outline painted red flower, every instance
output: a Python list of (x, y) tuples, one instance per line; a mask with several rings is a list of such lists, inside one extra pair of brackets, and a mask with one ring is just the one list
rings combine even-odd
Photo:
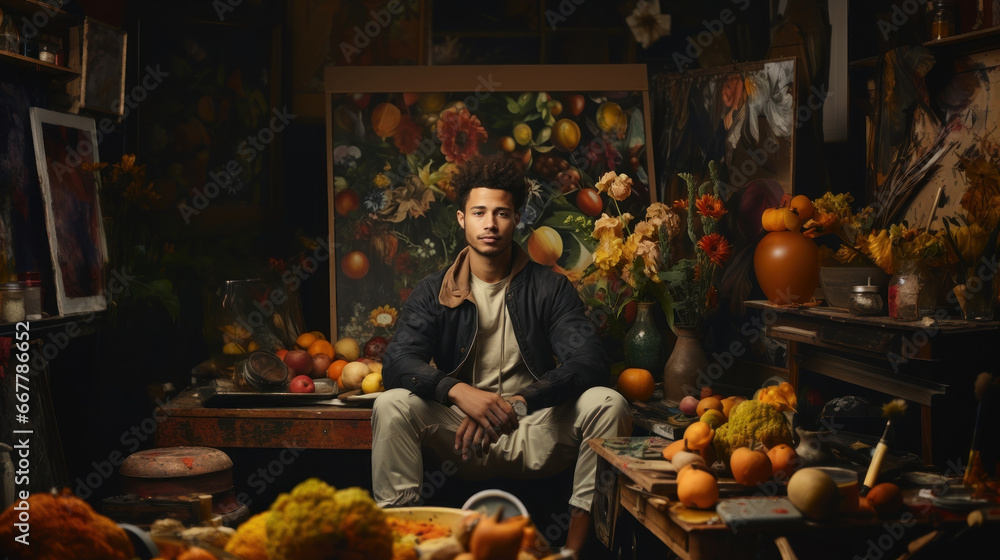
[(442, 113), (437, 123), (437, 135), (442, 144), (440, 149), (447, 161), (460, 165), (478, 153), (479, 145), (487, 140), (488, 134), (478, 118), (463, 107), (459, 110), (450, 110)]
[(676, 210), (686, 210), (689, 205), (688, 199), (680, 199), (673, 201), (672, 208)]
[(415, 123), (412, 120), (408, 114), (403, 114), (400, 119), (394, 138), (394, 144), (401, 153), (406, 154), (410, 154), (416, 151), (422, 138), (421, 128)]
[(721, 266), (731, 255), (731, 247), (727, 239), (719, 233), (712, 233), (702, 237), (697, 244), (700, 249), (705, 252), (711, 262)]

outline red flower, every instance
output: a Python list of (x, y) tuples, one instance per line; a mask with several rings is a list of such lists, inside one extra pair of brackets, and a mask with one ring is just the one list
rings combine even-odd
[(712, 233), (702, 237), (697, 244), (700, 249), (705, 252), (709, 259), (714, 263), (721, 266), (731, 255), (731, 247), (727, 239), (718, 233)]
[(403, 288), (399, 290), (399, 295), (401, 302), (406, 302), (412, 293), (413, 289), (412, 287), (406, 287), (408, 288)]
[(477, 117), (464, 108), (457, 110), (450, 110), (442, 113), (437, 123), (437, 134), (442, 143), (440, 150), (444, 154), (447, 161), (460, 165), (478, 153), (479, 143), (487, 141), (487, 133)]
[(722, 217), (727, 211), (724, 207), (722, 201), (718, 198), (709, 194), (705, 194), (696, 201), (696, 207), (698, 212), (703, 216), (716, 220)]
[(412, 121), (408, 114), (403, 114), (400, 119), (394, 138), (394, 143), (401, 153), (406, 154), (410, 154), (416, 151), (422, 138), (421, 129), (417, 124)]
[(273, 257), (269, 257), (269, 266), (273, 269), (277, 271), (284, 271), (287, 266), (283, 259), (277, 259)]
[(689, 205), (688, 199), (678, 199), (673, 202), (672, 208), (676, 210), (686, 210)]

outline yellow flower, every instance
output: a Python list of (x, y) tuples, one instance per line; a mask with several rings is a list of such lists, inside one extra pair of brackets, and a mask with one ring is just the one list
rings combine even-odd
[(634, 233), (625, 240), (623, 251), (623, 260), (627, 263), (633, 262), (636, 257), (639, 243), (642, 239), (641, 235)]
[(863, 241), (862, 250), (871, 258), (874, 263), (888, 273), (894, 272), (895, 261), (892, 251), (892, 244), (888, 230), (881, 230), (876, 234), (871, 234)]
[(961, 227), (955, 232), (954, 237), (956, 244), (959, 248), (962, 258), (968, 263), (976, 261), (986, 246), (987, 240), (987, 232), (977, 223), (973, 223), (969, 225)]
[(609, 187), (608, 192), (610, 197), (618, 201), (622, 201), (626, 199), (630, 196), (633, 182), (631, 178), (624, 174), (619, 174)]
[[(659, 226), (667, 223), (670, 219), (670, 215), (676, 216), (672, 210), (664, 204), (659, 202), (654, 202), (648, 206), (646, 214), (646, 221), (650, 223), (654, 228), (659, 228)], [(679, 229), (679, 222), (678, 224), (678, 231)]]
[(607, 213), (603, 213), (601, 218), (596, 221), (592, 235), (596, 239), (600, 240), (609, 235), (616, 237), (621, 236), (623, 229), (623, 222), (618, 218), (609, 216)]
[(594, 262), (598, 267), (607, 272), (616, 267), (622, 259), (624, 242), (621, 238), (614, 236), (604, 236), (601, 240), (594, 254)]
[(114, 166), (119, 169), (123, 172), (128, 172), (132, 170), (134, 166), (136, 158), (134, 154), (124, 154), (120, 162)]
[(370, 317), (370, 321), (374, 326), (388, 328), (394, 325), (398, 317), (397, 312), (395, 309), (387, 305), (383, 305), (371, 311)]
[(656, 234), (656, 229), (648, 221), (642, 221), (637, 223), (634, 229), (634, 235), (638, 235), (640, 239), (653, 239)]
[(609, 171), (604, 174), (601, 178), (595, 185), (595, 186), (599, 192), (608, 192), (612, 183), (617, 179), (617, 175), (614, 171)]
[(384, 173), (380, 173), (376, 175), (374, 180), (374, 184), (378, 187), (383, 189), (389, 187), (392, 183)]
[(656, 282), (660, 282), (656, 275), (661, 269), (660, 257), (661, 257), (658, 244), (650, 240), (646, 239), (639, 242), (635, 254), (643, 259), (644, 267), (644, 275)]

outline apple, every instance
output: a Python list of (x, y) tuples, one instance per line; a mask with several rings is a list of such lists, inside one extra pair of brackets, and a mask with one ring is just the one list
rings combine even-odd
[(295, 375), (308, 375), (312, 373), (314, 366), (312, 357), (305, 350), (293, 350), (286, 353), (283, 361)]
[(317, 353), (312, 358), (313, 367), (310, 375), (314, 378), (325, 378), (327, 370), (333, 362), (333, 358), (324, 353)]
[(684, 414), (691, 415), (695, 415), (699, 399), (696, 397), (689, 395), (686, 396), (680, 401), (679, 406), (680, 411)]
[(383, 355), (386, 350), (388, 343), (387, 339), (381, 336), (375, 336), (367, 341), (364, 346), (364, 357), (378, 361), (381, 361)]
[(298, 375), (289, 382), (289, 391), (293, 393), (311, 393), (315, 392), (315, 386), (312, 378), (308, 375)]

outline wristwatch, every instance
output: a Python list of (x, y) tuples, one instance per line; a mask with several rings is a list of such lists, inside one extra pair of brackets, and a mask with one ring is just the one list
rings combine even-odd
[(514, 412), (519, 418), (527, 415), (527, 406), (525, 402), (521, 400), (506, 399), (513, 409)]

